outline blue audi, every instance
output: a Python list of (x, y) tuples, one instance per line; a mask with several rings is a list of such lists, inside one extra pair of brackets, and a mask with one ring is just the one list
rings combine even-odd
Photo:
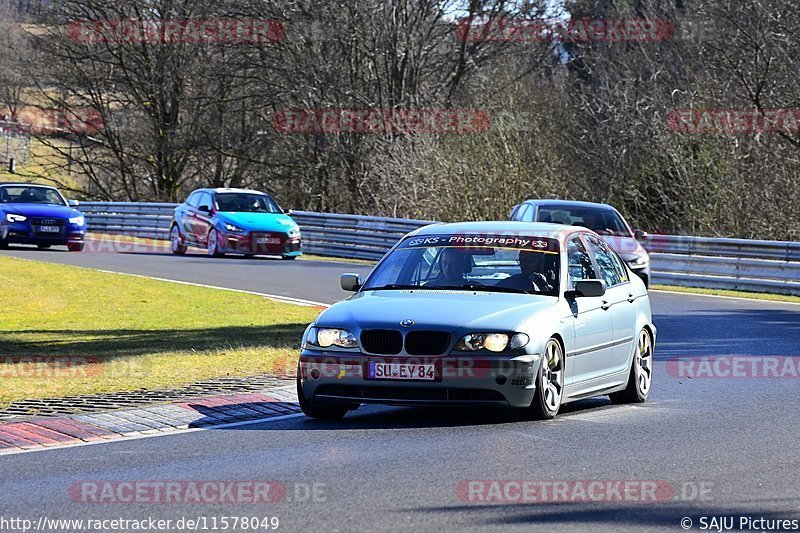
[(84, 248), (86, 229), (84, 214), (74, 208), (79, 204), (75, 201), (67, 201), (56, 188), (44, 185), (20, 183), (2, 183), (0, 187), (0, 249), (7, 248), (9, 244), (22, 244), (35, 245), (42, 249), (57, 245), (66, 245), (70, 251), (79, 252)]
[(299, 226), (275, 201), (270, 195), (255, 190), (228, 188), (206, 188), (193, 191), (184, 203), (175, 208), (170, 230), (171, 251), (176, 254), (185, 254), (189, 246), (205, 249), (209, 256), (218, 257), (231, 253), (248, 256), (259, 255), (279, 255), (284, 259), (294, 259), (302, 254), (302, 244)]

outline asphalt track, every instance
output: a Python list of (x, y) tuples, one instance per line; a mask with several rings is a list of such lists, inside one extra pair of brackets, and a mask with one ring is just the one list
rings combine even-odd
[[(760, 358), (800, 355), (800, 305), (654, 292), (651, 296), (657, 328), (656, 374), (649, 402), (638, 406), (613, 406), (604, 398), (568, 405), (555, 421), (532, 422), (503, 411), (363, 407), (338, 423), (315, 422), (301, 417), (268, 423), (0, 457), (0, 531), (14, 531), (1, 519), (26, 518), (36, 524), (40, 516), (55, 519), (170, 519), (206, 517), (209, 531), (212, 517), (277, 516), (284, 531), (469, 530), (570, 531), (682, 531), (690, 517), (693, 530), (714, 529), (711, 517), (734, 519), (733, 531), (768, 530), (771, 522), (740, 524), (741, 518), (800, 520), (798, 378), (684, 378), (669, 372), (667, 360), (674, 357), (745, 356)], [(331, 303), (347, 295), (337, 287), (339, 272), (367, 272), (369, 266), (317, 261), (284, 261), (268, 259), (211, 259), (198, 255), (83, 253), (44, 252), (19, 248), (1, 254), (294, 297)], [(112, 480), (278, 480), (286, 483), (288, 498), (274, 504), (93, 504), (73, 501), (68, 490), (76, 483)], [(656, 481), (660, 488), (655, 501), (638, 502), (636, 497), (613, 498), (613, 491), (599, 501), (497, 502), (467, 501), (458, 484), (472, 480), (565, 481), (573, 496), (579, 481)], [(508, 500), (518, 496), (513, 484), (503, 483)], [(315, 483), (317, 498), (304, 497)]]

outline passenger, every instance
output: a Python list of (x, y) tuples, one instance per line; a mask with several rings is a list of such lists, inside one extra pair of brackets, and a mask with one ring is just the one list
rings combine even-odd
[(524, 290), (535, 290), (536, 292), (549, 293), (553, 292), (556, 288), (557, 282), (557, 274), (552, 265), (547, 254), (541, 252), (527, 251), (524, 250), (519, 252), (519, 263), (521, 272), (504, 279), (496, 285), (497, 287)]

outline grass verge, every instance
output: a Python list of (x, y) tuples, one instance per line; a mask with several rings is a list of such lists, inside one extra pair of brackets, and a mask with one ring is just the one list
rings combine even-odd
[(720, 296), (724, 296), (760, 300), (795, 303), (800, 303), (800, 297), (796, 296), (765, 293), (759, 293), (729, 290), (697, 288), (662, 285), (653, 285), (649, 288), (653, 290), (660, 290), (685, 293), (689, 293)]
[(293, 371), (303, 330), (319, 313), (318, 309), (271, 301), (258, 296), (159, 281), (87, 269), (5, 257), (0, 257), (0, 370), (0, 402), (93, 393), (181, 386), (198, 380), (229, 376), (241, 377), (266, 373), (289, 374)]

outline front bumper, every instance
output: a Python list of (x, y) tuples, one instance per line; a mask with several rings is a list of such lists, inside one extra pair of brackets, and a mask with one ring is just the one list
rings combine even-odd
[(632, 272), (640, 278), (641, 278), (644, 283), (646, 287), (649, 287), (650, 281), (650, 269), (649, 265), (644, 267), (635, 268), (631, 267)]
[[(539, 367), (541, 355), (509, 356), (474, 356), (451, 355), (439, 357), (376, 356), (359, 353), (320, 352), (305, 350), (300, 355), (299, 379), (304, 396), (313, 405), (354, 405), (365, 403), (392, 405), (443, 405), (527, 407), (531, 404), (535, 390), (536, 371)], [(435, 381), (408, 380), (381, 380), (369, 378), (369, 362), (386, 363), (433, 364), (436, 370)]]
[(85, 227), (77, 227), (66, 224), (59, 233), (42, 233), (34, 232), (32, 227), (26, 223), (5, 223), (0, 228), (0, 240), (6, 243), (15, 244), (40, 245), (53, 245), (84, 244), (86, 232)]
[(302, 241), (300, 236), (293, 237), (289, 237), (285, 234), (276, 233), (270, 234), (254, 232), (243, 234), (229, 234), (225, 236), (225, 244), (226, 252), (253, 255), (257, 254), (272, 255), (297, 256), (302, 255)]

